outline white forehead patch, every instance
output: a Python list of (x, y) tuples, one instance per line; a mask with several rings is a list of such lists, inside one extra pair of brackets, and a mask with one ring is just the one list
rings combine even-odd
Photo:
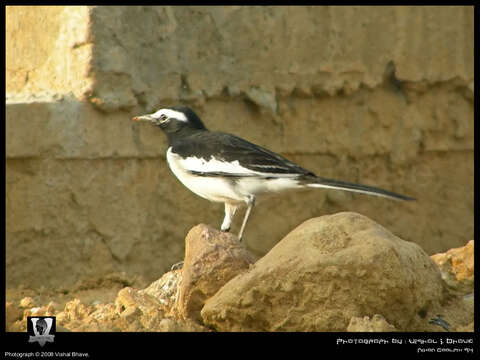
[(167, 109), (161, 109), (151, 115), (152, 118), (158, 119), (163, 115), (167, 116), (167, 118), (171, 118), (182, 121), (187, 122), (187, 118), (184, 113), (170, 109), (165, 108)]

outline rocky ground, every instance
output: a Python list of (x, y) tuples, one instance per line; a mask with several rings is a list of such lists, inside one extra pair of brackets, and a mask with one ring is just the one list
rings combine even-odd
[(234, 235), (220, 232), (205, 225), (197, 225), (187, 234), (185, 261), (183, 269), (166, 272), (158, 281), (148, 284), (141, 278), (119, 273), (78, 283), (75, 287), (55, 290), (19, 288), (6, 290), (6, 331), (26, 331), (26, 317), (32, 315), (54, 315), (57, 319), (57, 331), (473, 331), (473, 240), (462, 247), (429, 257), (418, 245), (402, 240), (368, 218), (355, 213), (344, 212), (308, 220), (292, 231), (263, 257), (257, 260), (252, 257)]

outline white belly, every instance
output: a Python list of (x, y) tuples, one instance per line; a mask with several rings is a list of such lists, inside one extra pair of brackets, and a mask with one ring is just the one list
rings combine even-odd
[[(243, 167), (238, 164), (224, 163), (214, 159), (209, 160), (194, 158), (187, 160), (183, 159), (177, 154), (173, 153), (170, 147), (167, 151), (167, 159), (170, 169), (183, 185), (199, 196), (211, 201), (235, 204), (248, 201), (250, 195), (258, 196), (266, 193), (275, 192), (279, 192), (292, 189), (299, 187), (298, 183), (293, 177), (273, 178), (266, 179), (261, 173), (250, 170)], [(230, 178), (224, 178), (220, 176), (213, 177), (194, 175), (190, 171), (204, 172), (215, 171), (231, 172), (240, 174), (249, 175), (235, 179)]]
[(246, 201), (246, 197), (235, 191), (235, 187), (230, 180), (219, 177), (210, 177), (194, 175), (185, 169), (184, 165), (180, 156), (172, 152), (170, 147), (167, 151), (167, 159), (170, 169), (183, 185), (199, 196), (211, 201), (218, 202), (223, 202), (236, 203)]

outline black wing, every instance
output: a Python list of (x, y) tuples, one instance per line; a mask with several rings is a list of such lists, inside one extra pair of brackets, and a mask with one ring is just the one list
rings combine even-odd
[[(308, 175), (315, 176), (312, 172), (305, 169), (283, 157), (267, 149), (238, 137), (227, 133), (218, 132), (202, 131), (183, 138), (181, 143), (173, 144), (171, 149), (175, 152), (180, 152), (186, 156), (192, 156), (201, 157), (208, 160), (213, 156), (217, 159), (229, 162), (238, 161), (240, 165), (251, 170), (265, 174), (289, 175)], [(224, 176), (229, 174), (220, 174)], [(236, 174), (231, 175), (236, 177)]]

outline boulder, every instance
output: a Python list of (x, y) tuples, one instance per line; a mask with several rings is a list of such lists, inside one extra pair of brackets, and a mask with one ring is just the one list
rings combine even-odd
[(177, 303), (177, 311), (181, 318), (185, 319), (190, 318), (201, 322), (200, 312), (206, 300), (213, 295), (225, 284), (237, 275), (245, 271), (255, 260), (235, 235), (217, 230), (201, 223), (190, 230), (185, 240), (186, 244), (184, 264), (182, 270), (182, 279), (179, 285)]
[(345, 331), (353, 317), (371, 317), (377, 314), (383, 315), (386, 322), (400, 331), (414, 331), (423, 328), (433, 308), (443, 296), (443, 285), (439, 271), (428, 255), (415, 243), (404, 241), (373, 221), (357, 213), (344, 212), (311, 219), (306, 221), (291, 232), (248, 270), (231, 280), (206, 302), (201, 312), (204, 323), (220, 331)]

